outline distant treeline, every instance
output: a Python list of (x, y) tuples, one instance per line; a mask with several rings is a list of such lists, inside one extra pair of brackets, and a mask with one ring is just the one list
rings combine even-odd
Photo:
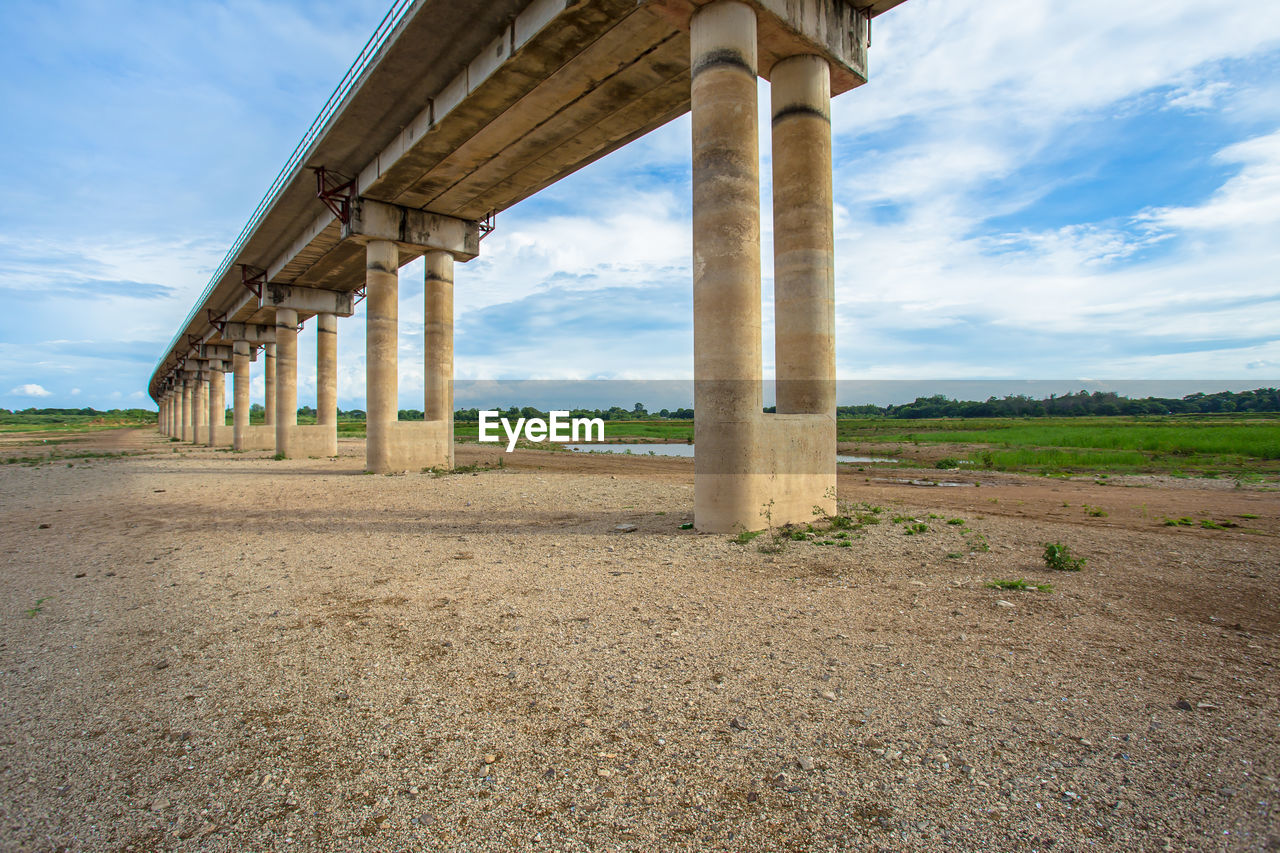
[(942, 395), (916, 398), (912, 403), (882, 407), (871, 405), (837, 407), (837, 417), (872, 417), (909, 419), (924, 418), (1076, 417), (1240, 413), (1280, 413), (1280, 391), (1273, 387), (1241, 392), (1196, 393), (1180, 398), (1149, 397), (1133, 399), (1110, 392), (1086, 392), (1036, 399), (1021, 395), (989, 398), (981, 402), (952, 400)]
[[(1273, 387), (1240, 392), (1195, 393), (1181, 398), (1130, 398), (1111, 392), (1086, 392), (1036, 399), (1018, 394), (981, 401), (957, 401), (942, 395), (920, 397), (911, 403), (885, 406), (865, 405), (836, 407), (838, 418), (890, 418), (901, 419), (934, 418), (1066, 417), (1249, 413), (1280, 413), (1280, 390)], [(18, 410), (0, 409), (0, 423), (29, 423), (96, 420), (156, 423), (157, 412), (138, 408), (103, 410), (88, 408), (30, 408)], [(606, 421), (653, 419), (690, 420), (695, 416), (692, 408), (662, 409), (652, 412), (638, 401), (629, 409), (618, 406), (602, 409), (569, 409), (571, 417), (601, 418)], [(548, 416), (549, 412), (529, 406), (500, 409), (500, 415), (510, 419)], [(339, 421), (365, 421), (366, 413), (361, 409), (337, 410)], [(455, 411), (456, 422), (477, 422), (480, 409), (468, 408)], [(424, 420), (423, 411), (414, 409), (399, 410), (400, 420)], [(301, 417), (315, 417), (315, 409), (305, 405), (298, 410)], [(264, 414), (263, 405), (255, 403), (250, 409), (255, 416)], [(774, 412), (773, 406), (763, 411)]]
[(0, 423), (57, 423), (65, 421), (72, 421), (80, 423), (90, 420), (119, 421), (133, 421), (145, 423), (156, 423), (158, 412), (140, 408), (97, 410), (91, 407), (84, 408), (30, 408), (19, 410), (0, 408)]
[[(918, 398), (911, 403), (885, 406), (868, 405), (836, 407), (839, 418), (890, 418), (901, 419), (934, 418), (1067, 417), (1245, 413), (1280, 413), (1280, 391), (1273, 387), (1241, 392), (1196, 393), (1180, 398), (1131, 398), (1111, 392), (1086, 392), (1036, 399), (1021, 395), (991, 397), (984, 401), (958, 401), (939, 395)], [(651, 413), (643, 403), (636, 403), (629, 409), (617, 406), (606, 409), (572, 409), (569, 416), (621, 420), (662, 419), (687, 420), (695, 416), (692, 408), (662, 409)], [(521, 407), (511, 406), (499, 412), (509, 419), (548, 416), (548, 412), (529, 406)], [(455, 421), (474, 422), (479, 420), (479, 409), (469, 408), (455, 411)], [(398, 413), (401, 420), (423, 420), (423, 412), (406, 408)], [(339, 412), (340, 419), (364, 420), (364, 411)], [(763, 411), (774, 412), (776, 407), (768, 407)]]

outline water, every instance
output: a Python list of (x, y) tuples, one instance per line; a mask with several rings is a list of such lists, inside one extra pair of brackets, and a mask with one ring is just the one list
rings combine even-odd
[[(694, 457), (694, 444), (658, 443), (611, 443), (609, 444), (565, 444), (567, 448), (574, 452), (619, 454), (624, 455)], [(896, 458), (861, 456), (839, 454), (836, 458), (838, 462), (855, 463), (896, 462)]]

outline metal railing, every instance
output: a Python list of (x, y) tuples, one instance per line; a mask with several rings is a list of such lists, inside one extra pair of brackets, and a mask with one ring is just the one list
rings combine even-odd
[(185, 319), (154, 369), (152, 376), (153, 381), (216, 287), (231, 266), (267, 211), (283, 191), (299, 167), (307, 151), (323, 133), (341, 105), (408, 11), (418, 0), (394, 0), (390, 7), (281, 169)]

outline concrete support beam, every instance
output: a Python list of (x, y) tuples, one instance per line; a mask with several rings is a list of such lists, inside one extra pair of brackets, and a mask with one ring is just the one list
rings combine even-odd
[(204, 343), (199, 348), (199, 352), (200, 358), (209, 360), (230, 361), (232, 356), (232, 347), (225, 344), (214, 344)]
[(336, 389), (337, 381), (337, 317), (332, 314), (318, 314), (317, 319), (317, 421), (319, 425), (334, 426), (336, 441), (337, 407)]
[(447, 252), (457, 260), (468, 261), (478, 256), (480, 236), (478, 222), (428, 212), (364, 198), (352, 199), (349, 223), (342, 224), (341, 237), (360, 243), (387, 242), (406, 248)]
[(349, 317), (354, 311), (354, 297), (352, 293), (305, 287), (295, 287), (277, 284), (266, 284), (259, 302), (259, 307), (267, 307), (279, 309), (290, 309), (302, 314), (325, 314)]
[(424, 415), (426, 422), (443, 422), (447, 457), (438, 464), (450, 470), (454, 467), (453, 412), (453, 359), (454, 355), (453, 318), (454, 258), (446, 252), (430, 252), (425, 255), (425, 315), (424, 344), (425, 366)]
[(192, 438), (193, 408), (194, 381), (184, 376), (181, 384), (182, 392), (182, 419), (180, 439), (184, 442), (190, 442)]
[(276, 312), (275, 377), (275, 413), (276, 453), (287, 458), (292, 454), (291, 442), (293, 429), (297, 423), (297, 337), (298, 319), (296, 310), (280, 307)]
[(376, 241), (366, 244), (366, 436), (366, 469), (376, 473), (392, 472), (392, 432), (398, 417), (398, 388), (397, 365), (398, 330), (398, 249), (393, 241)]
[(229, 442), (225, 422), (226, 403), (225, 398), (225, 376), (221, 360), (210, 360), (209, 385), (208, 421), (208, 433), (207, 442), (210, 447), (226, 446)]
[(835, 416), (834, 254), (829, 70), (825, 58), (806, 54), (782, 60), (775, 66), (772, 87), (773, 184), (776, 396), (778, 413), (805, 413)]
[(264, 344), (265, 376), (265, 401), (264, 424), (269, 425), (274, 425), (275, 419), (276, 393), (276, 343)]
[(757, 529), (763, 525), (752, 476), (756, 469), (762, 402), (759, 191), (757, 125), (757, 68), (756, 15), (751, 6), (735, 0), (723, 0), (695, 11), (691, 22), (695, 417), (695, 522), (699, 530)]
[(236, 341), (233, 346), (233, 449), (240, 451), (247, 450), (246, 439), (250, 422), (250, 388), (251, 384), (250, 365), (250, 344), (246, 341)]
[(246, 341), (252, 344), (275, 344), (275, 326), (252, 323), (226, 323), (222, 335), (225, 339), (235, 341)]
[(192, 442), (199, 445), (208, 444), (208, 405), (209, 401), (208, 390), (208, 369), (202, 364), (197, 375), (193, 400), (193, 427)]

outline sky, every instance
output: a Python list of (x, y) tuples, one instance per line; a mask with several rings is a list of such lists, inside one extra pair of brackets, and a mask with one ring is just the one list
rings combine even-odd
[[(1123, 387), (1123, 380), (1182, 380), (1205, 390), (1270, 386), (1280, 383), (1280, 17), (1273, 0), (1210, 4), (1188, 0), (910, 0), (874, 21), (869, 83), (833, 100), (838, 373), (845, 380), (905, 380), (914, 389), (949, 380), (979, 380), (991, 394), (1024, 379)], [(151, 372), (254, 207), (385, 11), (388, 0), (190, 0), (182, 3), (8, 0), (0, 6), (0, 32), (15, 34), (0, 57), (0, 157), (7, 166), (0, 189), (0, 406), (152, 406), (145, 391)], [(456, 376), (463, 380), (687, 379), (692, 373), (689, 120), (686, 115), (501, 214), (478, 259), (455, 270)], [(401, 406), (422, 407), (422, 265), (401, 269)], [(339, 325), (339, 406), (364, 408), (363, 308)], [(769, 142), (766, 119), (762, 123), (764, 372), (772, 372)], [(299, 404), (314, 404), (314, 333), (300, 335)]]

